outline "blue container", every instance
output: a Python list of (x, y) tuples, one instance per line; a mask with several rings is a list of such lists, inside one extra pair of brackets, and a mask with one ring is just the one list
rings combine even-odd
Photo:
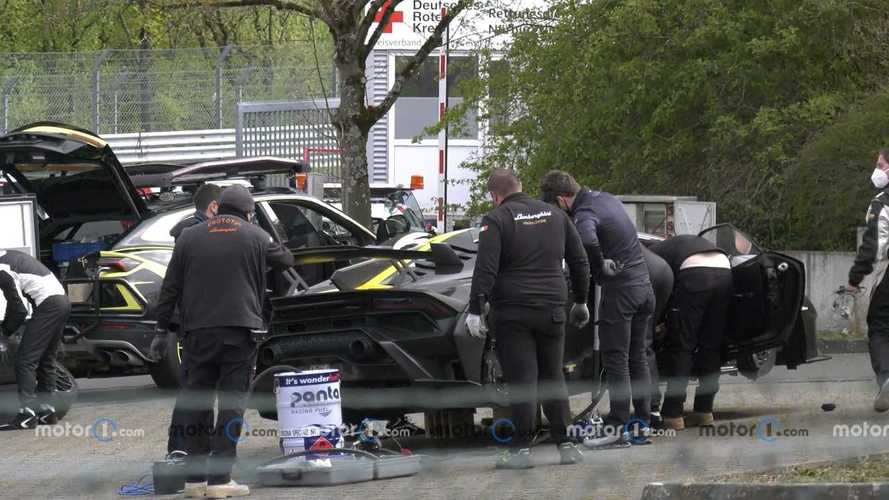
[(54, 261), (59, 262), (68, 262), (90, 253), (106, 249), (107, 243), (99, 241), (81, 243), (75, 242), (52, 243), (52, 256)]

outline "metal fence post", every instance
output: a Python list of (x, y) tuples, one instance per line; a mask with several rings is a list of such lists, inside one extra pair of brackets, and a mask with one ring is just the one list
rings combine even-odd
[(102, 64), (111, 56), (111, 49), (105, 49), (97, 56), (92, 73), (92, 129), (96, 134), (100, 133), (99, 129), (100, 121), (100, 72)]
[(226, 45), (217, 59), (215, 70), (215, 98), (216, 124), (216, 128), (223, 129), (222, 90), (222, 67), (225, 60), (232, 50), (232, 45)]
[(8, 114), (9, 110), (9, 96), (18, 82), (19, 78), (20, 77), (14, 76), (6, 79), (6, 80), (2, 89), (2, 95), (0, 95), (0, 106), (2, 106), (2, 111), (0, 111), (0, 115), (2, 115), (2, 129), (0, 132), (4, 134), (8, 132), (9, 128)]

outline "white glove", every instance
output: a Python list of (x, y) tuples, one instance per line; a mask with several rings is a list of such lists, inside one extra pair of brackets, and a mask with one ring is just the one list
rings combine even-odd
[(586, 303), (574, 303), (571, 308), (569, 314), (569, 322), (577, 328), (581, 328), (589, 322), (590, 314), (588, 307)]
[(487, 330), (486, 326), (482, 324), (481, 317), (478, 315), (472, 314), (468, 314), (465, 322), (469, 333), (472, 337), (479, 338), (485, 338)]
[(621, 269), (615, 261), (611, 259), (603, 259), (602, 272), (603, 276), (611, 277), (615, 276), (619, 273)]

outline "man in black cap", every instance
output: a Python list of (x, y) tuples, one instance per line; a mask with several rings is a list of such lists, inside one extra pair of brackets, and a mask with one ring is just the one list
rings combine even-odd
[[(218, 214), (219, 206), (219, 201), (222, 191), (221, 187), (214, 184), (206, 183), (197, 188), (193, 197), (195, 212), (182, 220), (173, 227), (169, 233), (174, 239), (178, 239), (185, 229), (207, 221)], [(171, 423), (169, 428), (168, 437), (167, 454), (176, 451), (184, 451), (185, 445), (185, 433), (187, 428), (185, 422), (186, 408), (190, 404), (187, 391), (180, 391), (177, 397), (171, 417)], [(180, 386), (184, 387), (187, 379), (188, 361), (187, 353), (183, 350), (181, 354), (180, 365)], [(211, 426), (209, 422), (204, 425)]]
[[(152, 358), (161, 359), (169, 341), (168, 327), (176, 305), (180, 307), (180, 332), (184, 332), (183, 342), (189, 363), (185, 387), (194, 406), (187, 415), (186, 449), (189, 467), (185, 490), (185, 497), (223, 498), (248, 495), (250, 489), (231, 480), (231, 469), (234, 463), (256, 348), (250, 331), (263, 329), (263, 299), (266, 288), (266, 264), (276, 268), (286, 268), (294, 264), (293, 256), (259, 227), (250, 223), (255, 209), (251, 194), (243, 186), (230, 186), (222, 192), (218, 216), (183, 231), (178, 239), (165, 277), (157, 307), (157, 333), (151, 347)], [(207, 428), (202, 422), (212, 421), (212, 403), (215, 390), (219, 393), (219, 412), (214, 429)]]

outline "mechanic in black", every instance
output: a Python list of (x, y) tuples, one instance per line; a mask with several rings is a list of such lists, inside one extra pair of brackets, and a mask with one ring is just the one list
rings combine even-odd
[[(205, 183), (198, 187), (194, 194), (193, 199), (195, 207), (195, 212), (179, 222), (170, 230), (170, 234), (174, 239), (178, 239), (181, 233), (188, 228), (207, 221), (217, 215), (219, 207), (219, 199), (223, 189), (219, 185)], [(186, 407), (190, 403), (187, 391), (180, 391), (177, 397), (171, 417), (171, 421), (168, 433), (167, 453), (185, 450), (185, 437), (187, 429), (186, 414)], [(187, 378), (188, 353), (182, 349), (180, 363), (180, 387), (185, 387)], [(206, 427), (212, 426), (211, 422), (205, 422)]]
[[(18, 430), (32, 428), (39, 424), (55, 424), (58, 420), (52, 396), (56, 386), (56, 371), (55, 366), (58, 349), (70, 309), (70, 303), (61, 284), (48, 268), (28, 254), (14, 250), (0, 250), (0, 274), (5, 274), (6, 288), (12, 290), (7, 282), (12, 279), (25, 307), (25, 299), (34, 306), (30, 319), (26, 321), (16, 354), (15, 365), (16, 380), (21, 408), (12, 421), (0, 426), (0, 430)], [(6, 335), (14, 334), (12, 328), (20, 326), (20, 305), (15, 305), (13, 325), (3, 325)]]
[(631, 397), (636, 415), (646, 426), (650, 424), (650, 377), (647, 352), (650, 325), (655, 306), (655, 299), (635, 226), (627, 214), (621, 201), (609, 193), (582, 188), (570, 174), (554, 169), (541, 180), (541, 191), (545, 200), (559, 206), (573, 217), (589, 258), (592, 276), (603, 289), (597, 322), (599, 326), (599, 339), (610, 403), (610, 411), (602, 426), (597, 426), (583, 443), (591, 448), (629, 445), (629, 436), (623, 431), (630, 418)]
[[(183, 231), (177, 241), (166, 273), (157, 307), (157, 334), (151, 346), (152, 357), (161, 359), (169, 341), (168, 329), (176, 304), (180, 311), (180, 331), (184, 333), (184, 350), (189, 353), (186, 388), (191, 403), (187, 419), (186, 447), (188, 470), (185, 495), (223, 498), (217, 495), (240, 496), (249, 494), (250, 489), (231, 480), (230, 473), (233, 465), (245, 407), (245, 398), (253, 368), (256, 348), (250, 331), (263, 329), (263, 299), (266, 288), (266, 265), (282, 269), (294, 265), (294, 256), (259, 227), (249, 222), (254, 213), (254, 202), (247, 188), (232, 185), (222, 192), (218, 216)], [(203, 422), (212, 422), (213, 400), (218, 391), (219, 410), (213, 430), (203, 426)]]
[[(580, 238), (570, 220), (560, 211), (521, 192), (521, 183), (509, 169), (494, 169), (486, 185), (496, 207), (484, 217), (479, 235), (478, 251), (471, 287), (471, 299), (466, 323), (470, 334), (481, 338), (486, 334), (480, 318), (482, 312), (478, 297), (482, 296), (490, 302), (493, 328), (497, 338), (496, 346), (505, 381), (509, 383), (514, 431), (509, 450), (502, 455), (496, 464), (498, 468), (530, 468), (530, 439), (535, 423), (538, 400), (542, 401), (563, 464), (582, 462), (582, 454), (567, 438), (569, 411), (563, 368), (566, 319), (580, 328), (589, 321), (589, 312), (586, 304), (589, 284), (589, 268)], [(563, 270), (563, 259), (568, 263), (575, 302), (566, 318), (565, 305), (567, 286)]]
[(655, 333), (663, 321), (666, 309), (674, 288), (674, 274), (668, 263), (662, 258), (650, 250), (643, 243), (641, 247), (643, 256), (646, 262), (655, 298), (656, 307), (652, 319), (646, 349), (649, 369), (651, 388), (650, 394), (651, 426), (657, 428), (661, 427), (663, 423), (660, 408), (662, 395), (660, 391), (660, 379), (655, 348)]
[(853, 265), (849, 271), (847, 291), (857, 293), (864, 278), (877, 268), (877, 274), (871, 294), (867, 318), (870, 357), (877, 384), (879, 389), (874, 401), (874, 411), (881, 412), (889, 411), (889, 285), (886, 278), (886, 272), (889, 247), (889, 160), (889, 148), (880, 150), (871, 178), (873, 186), (880, 190), (872, 200), (866, 216), (866, 228)]
[[(675, 282), (668, 322), (668, 332), (664, 340), (665, 367), (668, 378), (662, 413), (664, 428), (681, 430), (688, 426), (713, 425), (713, 402), (719, 388), (724, 330), (732, 294), (732, 278), (730, 262), (725, 252), (705, 238), (694, 235), (678, 235), (651, 246), (651, 250), (665, 260), (673, 270)], [(693, 413), (684, 419), (683, 414), (689, 378), (693, 370), (698, 374), (699, 384), (695, 393)]]
[(213, 184), (206, 183), (198, 187), (194, 194), (193, 199), (195, 207), (195, 213), (183, 219), (172, 228), (169, 233), (174, 239), (178, 238), (184, 229), (207, 221), (218, 213), (219, 205), (219, 200), (222, 190), (220, 186)]

